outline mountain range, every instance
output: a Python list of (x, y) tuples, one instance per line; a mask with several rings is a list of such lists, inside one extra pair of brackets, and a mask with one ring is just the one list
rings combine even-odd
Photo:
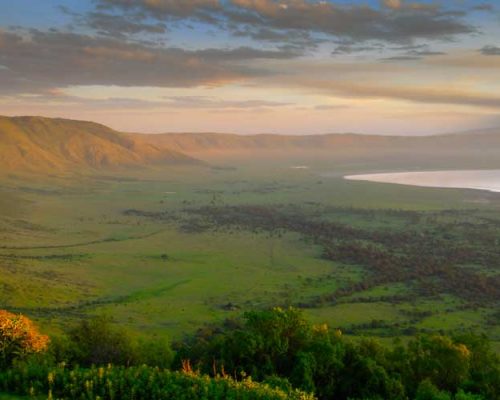
[(258, 135), (246, 135), (211, 133), (177, 133), (155, 134), (123, 133), (93, 122), (37, 117), (0, 117), (0, 171), (7, 173), (15, 172), (46, 173), (110, 169), (159, 165), (197, 165), (225, 160), (249, 160), (286, 158), (292, 160), (329, 160), (335, 162), (361, 162), (372, 165), (405, 165), (421, 168), (444, 165), (448, 168), (500, 168), (500, 129), (469, 131), (465, 133), (415, 137), (407, 136), (386, 136), (351, 134), (304, 135), (300, 136), (264, 134)]

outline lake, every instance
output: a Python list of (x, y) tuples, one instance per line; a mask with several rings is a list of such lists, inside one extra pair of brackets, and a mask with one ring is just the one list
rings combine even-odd
[(387, 183), (436, 188), (458, 188), (484, 190), (494, 192), (500, 192), (500, 170), (464, 170), (460, 171), (457, 170), (453, 171), (436, 171), (414, 172), (382, 173), (344, 176), (348, 180), (366, 181), (383, 183)]

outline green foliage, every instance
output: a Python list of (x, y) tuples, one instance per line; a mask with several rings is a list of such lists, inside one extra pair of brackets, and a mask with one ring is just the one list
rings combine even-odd
[[(343, 341), (340, 332), (330, 332), (325, 325), (312, 326), (306, 322), (300, 311), (292, 308), (285, 310), (277, 308), (267, 311), (245, 313), (245, 323), (212, 338), (202, 334), (193, 340), (179, 347), (176, 361), (178, 365), (182, 359), (191, 359), (203, 371), (208, 373), (213, 372), (213, 364), (223, 366), (226, 371), (240, 374), (244, 372), (260, 380), (270, 376), (286, 377), (295, 386), (307, 391), (313, 391), (321, 398), (364, 398), (375, 395), (393, 399), (403, 398), (404, 391), (401, 385), (386, 369), (380, 358), (385, 359), (383, 353), (375, 344), (367, 342), (359, 346)], [(375, 351), (376, 357), (368, 356)]]
[(247, 312), (243, 320), (229, 320), (219, 327), (204, 327), (197, 335), (178, 344), (174, 364), (182, 372), (174, 372), (165, 368), (171, 365), (173, 351), (168, 343), (160, 340), (134, 340), (104, 317), (85, 320), (70, 329), (67, 335), (54, 338), (48, 353), (40, 352), (16, 361), (14, 365), (0, 373), (0, 390), (26, 395), (46, 395), (62, 399), (120, 399), (125, 398), (148, 399), (313, 399), (308, 393), (313, 393), (321, 400), (491, 400), (499, 398), (499, 357), (491, 350), (487, 337), (468, 335), (452, 338), (443, 335), (419, 336), (404, 345), (400, 343), (390, 349), (369, 338), (355, 342), (345, 339), (339, 330), (331, 331), (327, 325), (311, 325), (296, 308), (275, 308), (270, 310)]
[(489, 399), (499, 399), (498, 382), (498, 359), (491, 350), (486, 339), (473, 336), (453, 339), (443, 335), (421, 336), (417, 337), (404, 346), (399, 345), (392, 349), (385, 348), (373, 340), (354, 342), (344, 339), (339, 331), (330, 331), (326, 325), (310, 325), (298, 309), (276, 309), (246, 313), (242, 322), (232, 321), (223, 328), (201, 330), (196, 336), (177, 345), (176, 365), (180, 366), (182, 360), (191, 360), (201, 371), (215, 375), (221, 371), (240, 376), (250, 375), (256, 380), (267, 380), (286, 379), (295, 387), (314, 393), (321, 399), (388, 399), (451, 400), (452, 393), (461, 396), (481, 395)]
[(422, 381), (418, 387), (416, 395), (415, 400), (451, 400), (451, 395), (447, 392), (439, 390), (430, 380), (426, 379), (427, 380)]
[(115, 366), (67, 369), (62, 365), (51, 368), (39, 365), (33, 369), (33, 365), (20, 364), (15, 368), (0, 374), (0, 389), (7, 391), (31, 396), (46, 395), (50, 398), (74, 400), (79, 399), (91, 400), (136, 399), (160, 400), (165, 399), (188, 400), (220, 400), (224, 399), (261, 400), (313, 400), (314, 396), (292, 389), (285, 391), (254, 382), (249, 378), (239, 382), (227, 377), (211, 378), (193, 373), (176, 372), (144, 366), (136, 367), (123, 367)]
[(0, 393), (0, 400), (19, 400), (26, 399), (26, 397), (22, 396), (12, 395), (8, 394), (4, 394)]
[(486, 399), (493, 399), (500, 398), (500, 356), (491, 349), (491, 344), (485, 335), (474, 335), (468, 334), (456, 337), (456, 341), (465, 344), (471, 352), (469, 367), (469, 375), (467, 380), (463, 384), (464, 389), (471, 392), (479, 392), (483, 394)]
[(406, 351), (400, 355), (406, 358), (403, 368), (406, 386), (411, 388), (414, 385), (427, 379), (440, 389), (448, 391), (456, 391), (460, 384), (466, 380), (469, 375), (469, 366), (471, 354), (470, 350), (462, 343), (456, 343), (449, 337), (435, 335), (433, 336), (422, 336), (410, 342)]
[(478, 394), (467, 393), (460, 389), (454, 397), (448, 392), (443, 390), (439, 390), (430, 380), (426, 379), (427, 380), (422, 381), (418, 387), (416, 395), (415, 400), (476, 400), (485, 400), (485, 398)]
[(467, 393), (462, 390), (459, 390), (455, 396), (455, 400), (484, 400), (486, 399), (482, 396), (477, 394)]
[(147, 365), (162, 368), (167, 368), (171, 366), (174, 355), (170, 343), (164, 338), (155, 338), (151, 339), (143, 339), (138, 341), (135, 345), (135, 357), (134, 364), (141, 365)]
[(99, 316), (94, 318), (83, 320), (77, 325), (69, 330), (68, 334), (67, 361), (74, 362), (84, 366), (99, 365), (107, 364), (128, 365), (133, 363), (135, 356), (132, 341), (125, 331), (113, 328), (109, 318), (103, 316)]
[(170, 367), (173, 358), (173, 354), (170, 344), (164, 337), (160, 338), (142, 339), (135, 340), (125, 331), (114, 326), (110, 317), (99, 316), (91, 319), (83, 320), (68, 330), (66, 335), (56, 336), (52, 341), (50, 348), (50, 354), (55, 361), (88, 367), (95, 365), (105, 365), (109, 364), (126, 366), (137, 365), (147, 365), (155, 367), (166, 368)]

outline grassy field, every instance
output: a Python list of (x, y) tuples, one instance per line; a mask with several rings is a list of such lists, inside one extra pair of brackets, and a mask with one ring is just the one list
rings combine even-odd
[[(246, 310), (277, 305), (299, 305), (362, 282), (370, 271), (370, 265), (324, 258), (325, 237), (319, 239), (296, 229), (282, 228), (278, 230), (255, 229), (251, 221), (237, 227), (216, 224), (194, 212), (207, 206), (223, 214), (226, 207), (285, 207), (289, 221), (295, 216), (351, 228), (365, 235), (398, 235), (410, 230), (454, 246), (470, 245), (485, 260), (477, 263), (458, 263), (456, 268), (472, 270), (478, 276), (498, 277), (500, 268), (492, 254), (498, 251), (498, 242), (488, 242), (500, 232), (500, 195), (478, 191), (450, 189), (429, 189), (343, 180), (342, 175), (354, 170), (318, 165), (306, 170), (291, 169), (289, 165), (273, 164), (260, 167), (218, 168), (121, 173), (112, 175), (48, 180), (44, 183), (6, 179), (0, 187), (0, 307), (25, 313), (40, 322), (44, 330), (51, 332), (83, 316), (106, 313), (138, 334), (165, 335), (175, 338), (194, 331), (203, 324), (238, 315)], [(479, 304), (436, 287), (432, 293), (423, 293), (412, 278), (399, 281), (373, 284), (331, 302), (317, 302), (304, 309), (313, 321), (326, 322), (354, 336), (375, 336), (387, 340), (406, 331), (461, 331), (470, 329), (487, 332), (494, 341), (500, 344), (500, 329), (495, 314), (499, 299), (487, 299)], [(485, 236), (484, 242), (469, 236), (470, 229), (481, 229)], [(365, 242), (356, 237), (352, 243)]]

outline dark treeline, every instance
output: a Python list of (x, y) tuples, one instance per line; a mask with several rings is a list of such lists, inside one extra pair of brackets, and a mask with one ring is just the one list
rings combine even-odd
[(391, 347), (384, 346), (373, 340), (354, 341), (345, 337), (339, 330), (331, 330), (325, 325), (314, 325), (305, 320), (300, 310), (275, 308), (270, 310), (246, 312), (241, 318), (227, 320), (221, 324), (203, 327), (197, 333), (171, 345), (157, 338), (139, 341), (112, 325), (109, 319), (101, 317), (82, 321), (67, 330), (65, 334), (51, 339), (39, 334), (30, 324), (21, 327), (17, 316), (4, 312), (0, 325), (0, 390), (33, 395), (45, 393), (60, 399), (112, 399), (125, 398), (148, 399), (292, 399), (373, 400), (500, 400), (500, 361), (486, 337), (470, 334), (453, 337), (438, 335), (417, 336), (406, 343), (397, 342)]
[[(304, 207), (292, 206), (212, 206), (187, 210), (192, 215), (197, 215), (203, 220), (195, 222), (216, 229), (236, 229), (268, 232), (273, 235), (280, 235), (285, 231), (297, 232), (323, 248), (323, 258), (346, 264), (354, 264), (364, 267), (367, 273), (362, 280), (331, 293), (313, 297), (307, 303), (295, 304), (302, 307), (313, 307), (336, 302), (341, 298), (384, 284), (413, 282), (417, 285), (418, 294), (426, 296), (441, 293), (450, 293), (473, 305), (495, 305), (500, 298), (500, 275), (483, 273), (467, 266), (474, 265), (484, 268), (496, 268), (500, 263), (500, 245), (498, 227), (480, 216), (475, 216), (476, 224), (468, 222), (466, 230), (460, 218), (470, 218), (471, 211), (447, 211), (427, 213), (395, 210), (388, 214), (402, 222), (402, 229), (366, 229), (324, 219), (328, 212), (334, 217), (341, 215), (375, 218), (380, 213), (385, 217), (390, 210), (360, 210), (345, 208), (318, 210), (309, 213)], [(476, 235), (479, 230), (483, 233)]]

